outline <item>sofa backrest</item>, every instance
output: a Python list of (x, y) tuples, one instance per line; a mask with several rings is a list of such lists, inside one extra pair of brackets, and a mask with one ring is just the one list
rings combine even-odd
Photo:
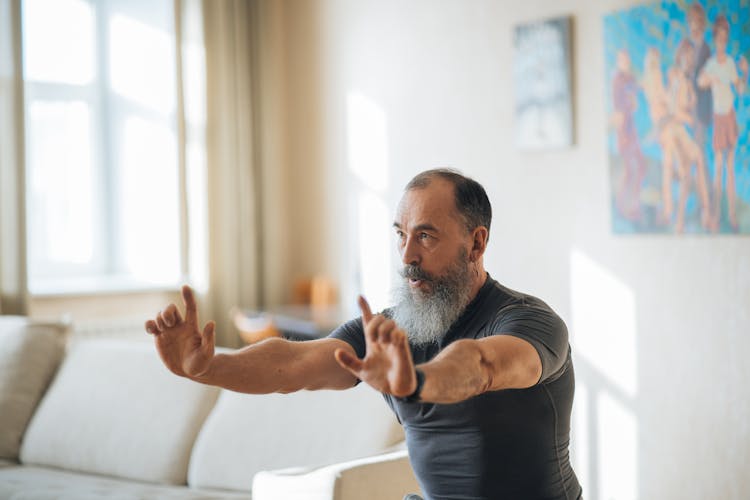
[(217, 398), (219, 390), (175, 376), (163, 366), (152, 343), (109, 340), (89, 340), (72, 346), (52, 384), (40, 404), (28, 428), (21, 447), (21, 463), (57, 467), (65, 469), (158, 483), (185, 484), (189, 458), (196, 435)]
[(0, 460), (17, 461), (22, 437), (32, 415), (55, 372), (64, 354), (64, 336), (66, 324), (38, 324), (19, 316), (0, 316)]
[(319, 466), (377, 454), (403, 440), (403, 431), (380, 393), (365, 384), (344, 391), (303, 391), (291, 394), (249, 395), (223, 391), (217, 403), (200, 432), (191, 456), (188, 481), (191, 487), (232, 489), (250, 491), (255, 472), (300, 466)]

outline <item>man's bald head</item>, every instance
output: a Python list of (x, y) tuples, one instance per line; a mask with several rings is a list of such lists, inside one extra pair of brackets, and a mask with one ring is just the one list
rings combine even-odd
[(486, 227), (489, 235), (492, 213), (491, 205), (484, 189), (479, 183), (455, 170), (442, 168), (424, 171), (416, 175), (406, 186), (405, 191), (417, 190), (425, 188), (435, 179), (440, 179), (450, 182), (454, 189), (454, 201), (456, 210), (462, 219), (468, 233), (480, 226)]

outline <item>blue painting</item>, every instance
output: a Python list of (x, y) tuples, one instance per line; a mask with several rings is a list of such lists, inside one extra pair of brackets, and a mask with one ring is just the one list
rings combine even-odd
[(608, 124), (608, 147), (612, 193), (612, 219), (614, 233), (750, 234), (750, 151), (748, 147), (750, 126), (750, 89), (748, 85), (748, 60), (750, 56), (750, 0), (669, 0), (641, 6), (605, 15), (604, 26)]

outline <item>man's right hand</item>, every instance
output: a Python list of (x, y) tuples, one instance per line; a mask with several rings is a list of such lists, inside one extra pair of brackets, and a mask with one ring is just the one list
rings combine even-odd
[(333, 353), (339, 364), (360, 380), (367, 383), (380, 392), (403, 398), (413, 393), (417, 386), (415, 368), (410, 349), (406, 332), (397, 326), (395, 322), (381, 315), (373, 315), (365, 298), (359, 297), (359, 304), (362, 311), (362, 321), (366, 344), (365, 357), (359, 360), (353, 349), (338, 349)]
[(182, 295), (185, 306), (185, 315), (184, 320), (175, 304), (170, 304), (152, 320), (148, 320), (145, 324), (145, 330), (154, 336), (157, 350), (162, 360), (169, 370), (178, 375), (193, 378), (197, 378), (206, 373), (214, 356), (215, 323), (211, 321), (206, 324), (201, 334), (199, 330), (197, 307), (193, 293), (189, 286), (185, 285), (182, 289)]

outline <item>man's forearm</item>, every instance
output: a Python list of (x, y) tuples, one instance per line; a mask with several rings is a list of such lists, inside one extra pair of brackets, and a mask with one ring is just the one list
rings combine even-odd
[(198, 382), (221, 387), (233, 391), (251, 394), (288, 393), (304, 389), (343, 388), (353, 385), (354, 379), (336, 365), (332, 352), (334, 347), (328, 347), (327, 341), (293, 342), (277, 338), (272, 338), (230, 353), (219, 353), (214, 356), (207, 371), (202, 375), (190, 378)]
[(483, 361), (481, 351), (474, 341), (457, 341), (447, 348), (433, 360), (417, 367), (425, 373), (425, 383), (420, 396), (422, 401), (429, 402), (447, 404), (459, 402), (487, 391), (492, 384), (492, 373)]
[(293, 353), (286, 341), (279, 339), (269, 339), (231, 353), (217, 353), (212, 360), (207, 371), (200, 376), (190, 377), (191, 379), (205, 384), (217, 386), (234, 391), (252, 394), (265, 394), (279, 391), (283, 385), (287, 385), (291, 381), (285, 380), (284, 367), (292, 364)]
[(459, 402), (488, 391), (493, 391), (513, 388), (518, 389), (531, 387), (539, 381), (542, 373), (541, 361), (534, 347), (524, 340), (508, 335), (498, 335), (479, 340), (463, 339), (453, 343), (431, 361), (417, 367), (423, 371), (425, 381), (420, 396), (422, 401), (447, 404)]

